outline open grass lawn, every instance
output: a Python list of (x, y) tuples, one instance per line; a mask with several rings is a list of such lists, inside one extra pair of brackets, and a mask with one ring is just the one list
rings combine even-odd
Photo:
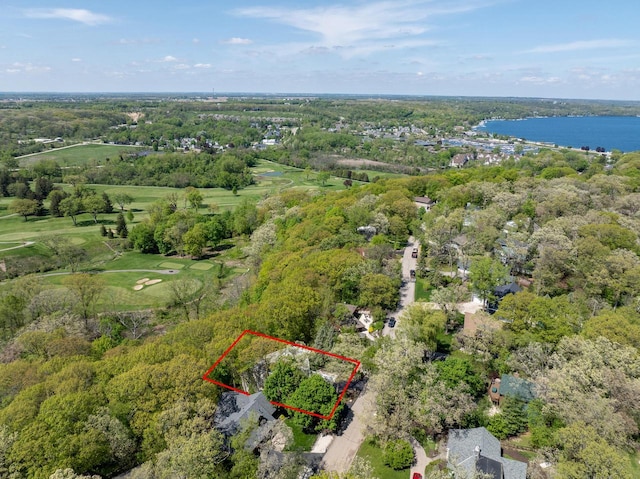
[(426, 279), (422, 278), (418, 278), (416, 281), (415, 294), (415, 301), (421, 301), (428, 302), (430, 301), (431, 293), (434, 289)]
[(87, 164), (93, 164), (97, 165), (104, 164), (108, 158), (116, 158), (122, 153), (140, 152), (150, 147), (142, 147), (119, 145), (113, 145), (98, 143), (92, 143), (90, 144), (80, 144), (76, 146), (65, 148), (49, 150), (38, 154), (25, 157), (19, 160), (20, 167), (28, 167), (33, 165), (42, 160), (55, 160), (61, 167), (72, 166), (77, 166)]
[(410, 476), (410, 469), (405, 469), (397, 471), (385, 465), (382, 458), (382, 449), (375, 445), (368, 437), (362, 444), (357, 454), (359, 456), (369, 461), (373, 469), (374, 475), (380, 479), (408, 479)]
[(287, 448), (291, 451), (298, 451), (307, 452), (311, 450), (317, 438), (317, 434), (308, 434), (303, 431), (302, 427), (295, 423), (290, 419), (286, 419), (285, 422), (292, 430), (293, 434), (293, 444)]
[(640, 477), (640, 450), (630, 453), (629, 452), (630, 469), (632, 473), (632, 477), (636, 478)]

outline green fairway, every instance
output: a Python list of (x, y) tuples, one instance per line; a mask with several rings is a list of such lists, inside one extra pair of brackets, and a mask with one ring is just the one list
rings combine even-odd
[(76, 166), (88, 164), (93, 165), (98, 165), (103, 164), (110, 158), (116, 158), (121, 154), (126, 154), (138, 151), (142, 151), (146, 148), (133, 146), (102, 144), (104, 143), (91, 143), (89, 144), (81, 144), (68, 147), (55, 149), (29, 156), (20, 158), (19, 163), (20, 167), (30, 167), (42, 160), (53, 160), (63, 167)]
[[(0, 198), (0, 260), (32, 257), (37, 261), (54, 255), (47, 245), (48, 240), (55, 236), (62, 244), (79, 246), (87, 252), (88, 259), (80, 265), (81, 271), (100, 271), (108, 287), (98, 307), (103, 310), (126, 310), (166, 306), (171, 297), (170, 283), (178, 279), (191, 280), (195, 291), (212, 280), (214, 263), (207, 260), (197, 261), (176, 256), (148, 255), (132, 251), (122, 252), (117, 240), (109, 240), (100, 234), (101, 225), (114, 230), (119, 209), (113, 198), (118, 193), (125, 193), (134, 200), (125, 207), (134, 214), (133, 222), (128, 221), (129, 230), (148, 217), (148, 211), (153, 203), (170, 195), (178, 196), (178, 208), (186, 208), (183, 189), (164, 187), (99, 185), (85, 185), (99, 194), (107, 193), (112, 199), (115, 211), (109, 214), (97, 214), (97, 224), (89, 213), (76, 216), (77, 227), (69, 217), (30, 216), (26, 222), (23, 217), (11, 213), (9, 206), (15, 198)], [(253, 170), (255, 184), (234, 192), (219, 188), (199, 189), (204, 198), (198, 211), (202, 214), (212, 214), (234, 209), (244, 200), (256, 201), (288, 188), (322, 191), (344, 190), (343, 178), (330, 177), (323, 186), (315, 178), (316, 174), (265, 160), (259, 160)], [(76, 164), (87, 155), (101, 153), (103, 159), (119, 152), (122, 148), (91, 144), (39, 154), (23, 160), (55, 156), (64, 152), (68, 156), (55, 158), (59, 163)], [(243, 257), (240, 246), (217, 252), (217, 259), (223, 263), (225, 259), (237, 261)], [(44, 276), (44, 285), (59, 288), (63, 285), (62, 276)], [(123, 270), (175, 270), (180, 272), (174, 275), (163, 275), (150, 272), (119, 272)], [(136, 281), (144, 278), (163, 280), (157, 284), (145, 285), (135, 291)], [(228, 268), (229, 275), (246, 274), (246, 267), (234, 266)], [(62, 188), (71, 194), (72, 185), (62, 184)], [(43, 207), (49, 208), (46, 200)], [(70, 270), (60, 270), (66, 274)]]

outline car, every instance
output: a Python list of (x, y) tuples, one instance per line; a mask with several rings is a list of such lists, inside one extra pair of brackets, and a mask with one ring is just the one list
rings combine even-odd
[(388, 322), (388, 326), (391, 328), (395, 327), (396, 323), (396, 319), (392, 317), (390, 317)]
[(421, 479), (423, 478), (422, 474), (418, 472), (414, 472), (412, 478), (413, 479)]
[(413, 248), (412, 253), (412, 258), (418, 258), (418, 248)]

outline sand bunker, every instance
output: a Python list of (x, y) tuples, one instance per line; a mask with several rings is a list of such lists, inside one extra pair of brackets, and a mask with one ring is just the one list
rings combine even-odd
[(149, 282), (149, 278), (144, 278), (139, 280), (135, 283), (138, 284), (143, 284), (147, 282), (148, 280)]
[(144, 286), (145, 285), (139, 284), (136, 285), (132, 288), (137, 291), (141, 290)]
[(156, 279), (152, 280), (149, 280), (144, 283), (144, 284), (148, 286), (159, 283), (163, 280), (161, 279)]

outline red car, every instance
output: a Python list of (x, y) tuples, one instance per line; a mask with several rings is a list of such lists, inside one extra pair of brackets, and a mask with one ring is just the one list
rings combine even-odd
[(414, 472), (412, 478), (413, 479), (421, 479), (423, 478), (422, 474), (418, 473), (419, 472)]

